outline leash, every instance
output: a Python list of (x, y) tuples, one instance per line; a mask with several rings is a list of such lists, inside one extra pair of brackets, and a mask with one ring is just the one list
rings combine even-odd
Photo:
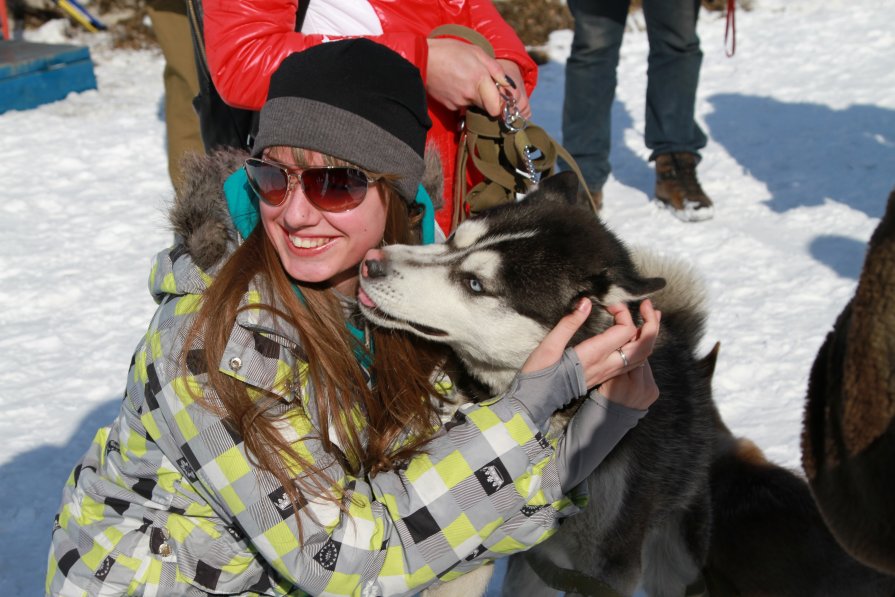
[[(515, 201), (536, 186), (542, 177), (554, 173), (559, 156), (578, 177), (581, 189), (590, 198), (585, 180), (572, 156), (542, 128), (525, 119), (519, 111), (513, 95), (506, 93), (498, 86), (504, 105), (501, 116), (494, 118), (478, 107), (468, 108), (462, 121), (454, 178), (454, 196), (451, 229), (455, 228), (467, 216), (498, 205)], [(447, 36), (461, 39), (481, 48), (491, 57), (495, 56), (493, 48), (488, 40), (475, 30), (456, 24), (438, 26), (429, 34), (430, 38)], [(467, 170), (470, 162), (484, 179), (468, 189)]]
[[(725, 53), (727, 57), (731, 57), (734, 55), (736, 47), (736, 33), (735, 20), (736, 0), (727, 0), (727, 7), (724, 39), (725, 49)], [(730, 45), (728, 42), (728, 36), (730, 33)]]

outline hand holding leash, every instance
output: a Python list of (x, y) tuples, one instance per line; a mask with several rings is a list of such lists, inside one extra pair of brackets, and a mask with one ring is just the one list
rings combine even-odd
[[(514, 62), (510, 60), (497, 58), (497, 61), (504, 70), (506, 80), (512, 88), (518, 110), (522, 117), (528, 119), (532, 119), (532, 112), (529, 98), (525, 87), (523, 83), (524, 79), (521, 71), (518, 65)], [(496, 81), (497, 85), (501, 85), (501, 81)]]
[(501, 108), (501, 97), (493, 82), (506, 82), (504, 67), (480, 47), (454, 39), (444, 38), (429, 38), (428, 42), (429, 48), (426, 87), (430, 96), (450, 110), (457, 111), (472, 105), (477, 105), (493, 116), (498, 116)]

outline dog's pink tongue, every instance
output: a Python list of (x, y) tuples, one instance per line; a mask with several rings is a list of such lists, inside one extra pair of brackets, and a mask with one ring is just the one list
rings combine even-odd
[(358, 299), (361, 304), (369, 308), (376, 308), (376, 305), (365, 292), (362, 288), (358, 288)]

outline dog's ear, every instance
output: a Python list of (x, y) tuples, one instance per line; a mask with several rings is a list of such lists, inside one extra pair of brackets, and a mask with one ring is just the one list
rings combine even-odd
[(543, 179), (538, 184), (539, 195), (547, 199), (555, 201), (563, 201), (569, 205), (586, 205), (587, 198), (580, 192), (578, 176), (573, 172), (569, 171), (563, 171)]
[(653, 277), (647, 278), (634, 274), (616, 272), (613, 277), (604, 272), (591, 278), (593, 297), (595, 301), (604, 306), (620, 303), (625, 303), (642, 300), (666, 287), (666, 280), (661, 277)]

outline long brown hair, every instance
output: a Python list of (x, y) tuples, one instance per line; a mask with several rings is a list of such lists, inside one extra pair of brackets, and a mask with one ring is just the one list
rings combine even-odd
[[(303, 296), (299, 299), (272, 243), (260, 223), (228, 260), (203, 295), (202, 304), (189, 331), (186, 348), (201, 348), (208, 377), (206, 392), (194, 398), (219, 416), (243, 439), (247, 453), (254, 464), (271, 473), (285, 489), (294, 506), (297, 519), (301, 494), (331, 500), (344, 509), (340, 495), (334, 494), (334, 480), (298, 449), (304, 438), (291, 445), (277, 429), (277, 424), (301, 407), (301, 400), (294, 400), (286, 410), (282, 400), (273, 393), (259, 393), (218, 369), (221, 359), (250, 282), (260, 288), (261, 297), (277, 297), (268, 304), (254, 304), (241, 308), (269, 310), (287, 328), (295, 329), (308, 376), (300, 381), (303, 387), (313, 386), (319, 435), (315, 435), (327, 453), (337, 458), (349, 474), (371, 474), (395, 467), (421, 452), (437, 426), (437, 409), (430, 397), (437, 395), (431, 381), (433, 372), (443, 360), (443, 349), (392, 330), (372, 328), (373, 383), (369, 384), (355, 353), (357, 342), (346, 327), (344, 310), (337, 296), (327, 287), (297, 283)], [(386, 176), (380, 176), (376, 184), (387, 207), (384, 243), (413, 243), (417, 237), (407, 205), (397, 194)], [(358, 428), (350, 414), (360, 407), (363, 428)], [(330, 440), (332, 432), (338, 438), (341, 450)], [(180, 364), (186, 372), (186, 350)]]

